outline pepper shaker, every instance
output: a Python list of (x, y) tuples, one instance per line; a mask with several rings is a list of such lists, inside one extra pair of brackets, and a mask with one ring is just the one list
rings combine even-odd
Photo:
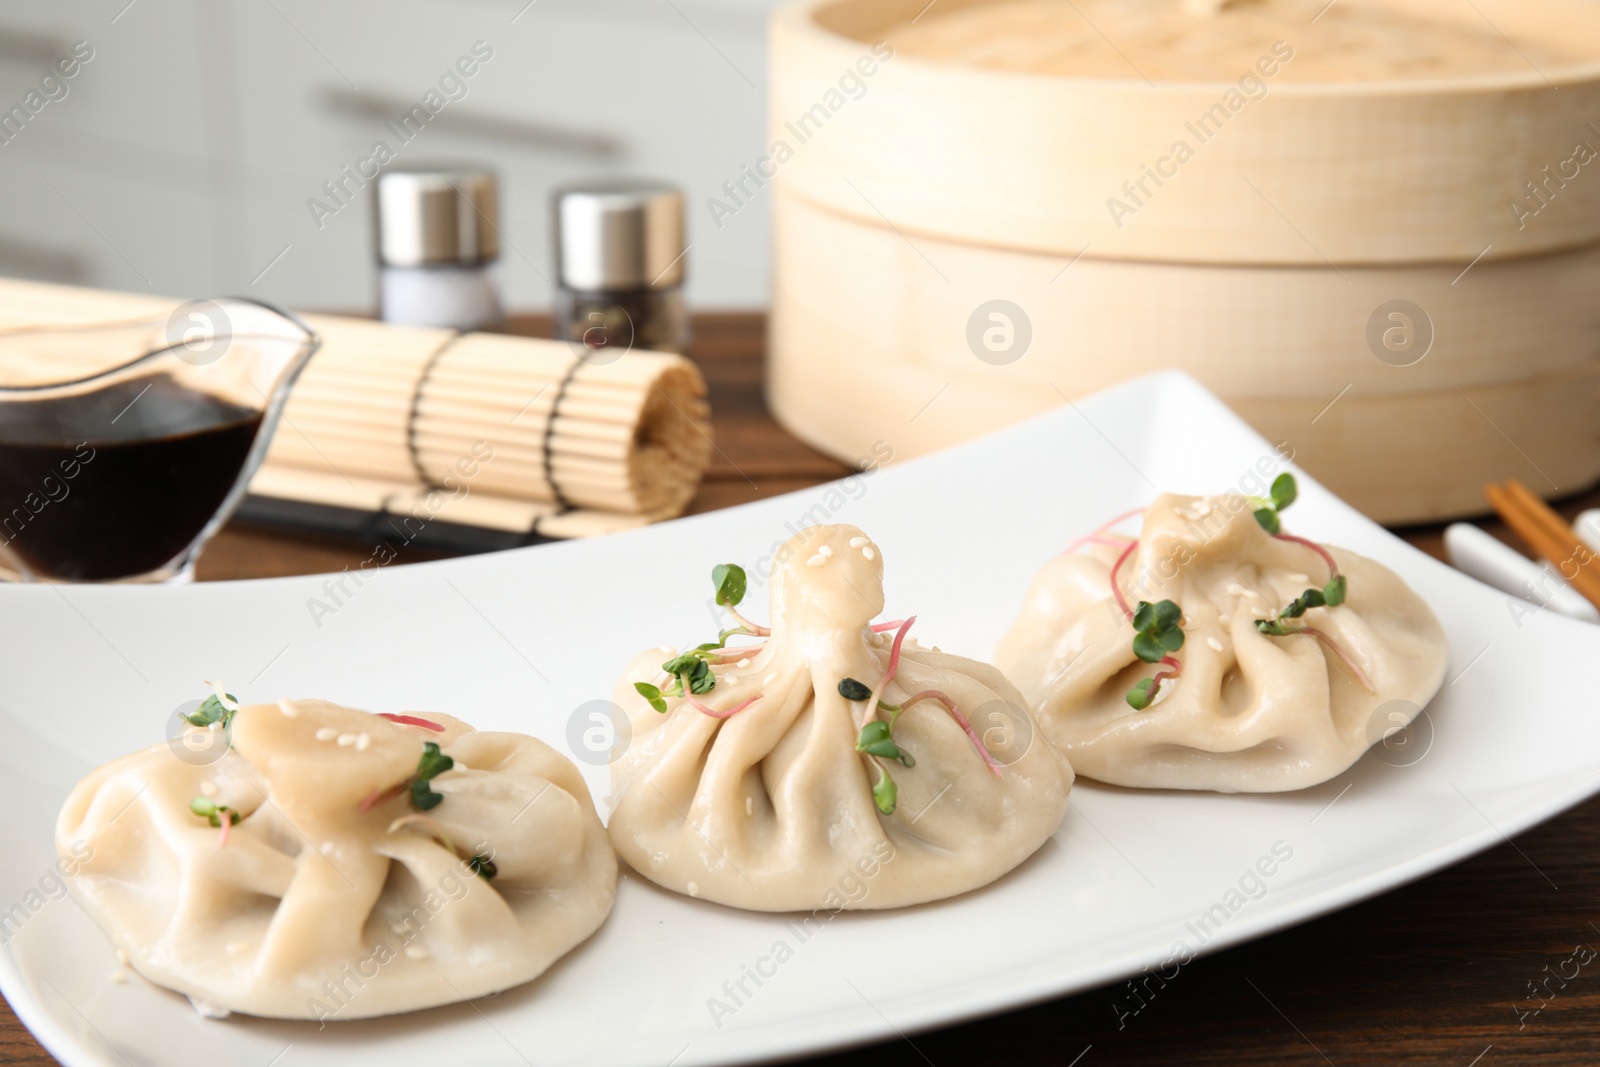
[(495, 268), (498, 258), (498, 186), (495, 174), (484, 169), (390, 169), (378, 177), (376, 195), (376, 248), (380, 271), (380, 319), (395, 324), (451, 328), (466, 331), (499, 328), (505, 320)]
[(681, 191), (669, 184), (645, 180), (602, 180), (565, 186), (552, 194), (556, 276), (553, 335), (581, 347), (586, 360), (602, 349), (625, 351), (635, 348), (684, 353), (690, 337), (683, 296), (685, 274), (684, 203)]

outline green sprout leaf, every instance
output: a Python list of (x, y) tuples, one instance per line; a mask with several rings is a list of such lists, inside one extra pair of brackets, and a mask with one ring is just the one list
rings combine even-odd
[(1142, 711), (1148, 708), (1153, 698), (1154, 678), (1147, 678), (1135, 685), (1126, 695), (1126, 701), (1133, 709)]
[(1180, 650), (1184, 643), (1184, 633), (1181, 627), (1182, 609), (1169, 599), (1153, 603), (1140, 601), (1133, 617), (1133, 623), (1136, 633), (1133, 642), (1133, 652), (1146, 663), (1158, 663), (1170, 653)]
[(1302, 618), (1310, 609), (1321, 607), (1337, 607), (1345, 601), (1348, 584), (1345, 575), (1334, 575), (1323, 589), (1308, 589), (1278, 613), (1277, 619), (1256, 620), (1257, 632), (1270, 636), (1284, 636), (1306, 632), (1303, 628), (1285, 625), (1285, 620)]
[(897, 801), (897, 786), (886, 770), (880, 768), (881, 776), (873, 789), (873, 797), (878, 810), (885, 815), (892, 815), (896, 809)]
[(1297, 498), (1298, 493), (1296, 480), (1292, 474), (1284, 472), (1273, 481), (1270, 490), (1271, 499), (1275, 509), (1280, 512), (1294, 503)]
[(1294, 503), (1298, 495), (1297, 484), (1292, 474), (1285, 472), (1277, 477), (1270, 486), (1270, 501), (1252, 497), (1252, 502), (1259, 504), (1254, 513), (1259, 525), (1269, 534), (1276, 535), (1281, 532), (1280, 512)]
[(410, 792), (413, 806), (421, 811), (428, 811), (435, 807), (443, 801), (443, 795), (432, 791), (427, 782), (419, 779), (412, 782)]
[(1140, 602), (1135, 612), (1133, 622), (1135, 630), (1146, 631), (1166, 630), (1177, 627), (1181, 623), (1182, 614), (1181, 607), (1169, 600), (1163, 600), (1153, 604), (1145, 601)]
[(715, 687), (716, 681), (715, 677), (709, 666), (704, 660), (700, 660), (689, 674), (689, 686), (690, 692), (696, 695), (701, 695), (709, 692)]
[(882, 720), (873, 720), (862, 727), (855, 747), (858, 752), (886, 759), (892, 759), (909, 768), (915, 766), (915, 760), (910, 754), (902, 750), (892, 738), (890, 724)]
[(429, 783), (435, 776), (451, 769), (454, 765), (453, 758), (442, 753), (440, 747), (435, 742), (425, 742), (423, 754), (419, 759), (418, 770), (410, 785), (410, 792), (413, 806), (422, 811), (431, 810), (443, 801), (444, 796), (431, 790)]
[(661, 669), (669, 675), (673, 676), (692, 671), (697, 665), (703, 667), (705, 662), (695, 654), (695, 649), (675, 657), (661, 664)]
[(419, 759), (418, 775), (424, 780), (430, 779), (441, 773), (450, 770), (455, 765), (452, 757), (443, 754), (438, 744), (433, 742), (425, 742), (423, 755)]
[(498, 873), (497, 867), (489, 857), (481, 855), (473, 855), (468, 862), (468, 866), (472, 873), (487, 881), (493, 879)]
[(715, 687), (715, 677), (702, 653), (703, 649), (697, 649), (679, 655), (661, 665), (664, 672), (676, 679), (677, 695), (682, 695), (684, 691), (698, 695), (709, 692)]
[(1322, 591), (1314, 589), (1307, 589), (1279, 613), (1279, 618), (1300, 618), (1309, 609), (1326, 605), (1326, 599)]
[(736, 564), (719, 564), (713, 568), (713, 582), (716, 589), (716, 603), (723, 606), (737, 606), (742, 600), (747, 590), (747, 579), (745, 571)]
[(853, 678), (845, 678), (838, 685), (838, 693), (848, 701), (864, 701), (870, 697), (871, 691), (865, 684)]
[(1139, 659), (1147, 663), (1158, 663), (1166, 656), (1166, 650), (1156, 638), (1147, 633), (1137, 633), (1133, 640), (1133, 650)]
[(241, 820), (241, 814), (225, 805), (220, 805), (203, 796), (196, 796), (190, 802), (189, 808), (194, 814), (206, 818), (212, 827), (221, 827), (221, 818), (226, 817), (231, 825), (237, 825)]
[(659, 713), (666, 713), (667, 705), (658, 687), (652, 684), (643, 682), (635, 682), (634, 686), (635, 690), (646, 699), (652, 708)]
[[(225, 728), (229, 726), (234, 712), (223, 705), (220, 698), (214, 693), (203, 701), (193, 712), (182, 716), (189, 724), (198, 727), (208, 727), (220, 721)], [(237, 698), (232, 694), (226, 694), (229, 700), (237, 704)]]

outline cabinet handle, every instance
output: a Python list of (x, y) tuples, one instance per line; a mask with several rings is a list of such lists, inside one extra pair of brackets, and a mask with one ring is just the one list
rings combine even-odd
[[(447, 108), (429, 117), (428, 125), (463, 134), (550, 151), (596, 159), (612, 160), (625, 155), (625, 142), (608, 132), (574, 128)], [(337, 113), (388, 123), (396, 123), (421, 107), (420, 103), (400, 97), (327, 85), (320, 93), (325, 106)]]
[(78, 251), (65, 247), (41, 244), (21, 238), (0, 234), (0, 272), (22, 276), (37, 280), (69, 284), (84, 284), (89, 279), (90, 260)]
[(0, 25), (0, 62), (14, 62), (37, 66), (50, 66), (58, 59), (71, 53), (71, 45), (56, 37), (13, 27)]

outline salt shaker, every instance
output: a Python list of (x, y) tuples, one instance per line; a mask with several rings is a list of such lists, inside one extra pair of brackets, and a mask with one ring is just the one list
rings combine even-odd
[(499, 328), (505, 320), (495, 268), (498, 258), (498, 183), (494, 174), (484, 169), (388, 169), (377, 178), (375, 234), (380, 273), (380, 319), (395, 324), (451, 328), (466, 331)]
[(553, 335), (581, 348), (585, 358), (591, 361), (603, 350), (623, 352), (634, 348), (684, 352), (690, 337), (683, 296), (685, 274), (684, 201), (681, 191), (668, 184), (645, 180), (600, 180), (565, 186), (552, 194), (556, 276)]

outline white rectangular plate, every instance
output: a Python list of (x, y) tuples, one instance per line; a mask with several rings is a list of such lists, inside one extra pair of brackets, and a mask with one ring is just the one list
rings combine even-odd
[[(812, 490), (597, 540), (389, 569), (344, 596), (324, 576), (166, 588), (0, 588), (0, 646), (8, 652), (0, 713), (0, 907), (21, 906), (24, 920), (0, 958), (0, 990), (47, 1047), (67, 1064), (382, 1065), (451, 1063), (720, 1064), (791, 1055), (933, 1027), (1107, 982), (1168, 960), (1181, 941), (1189, 952), (1215, 950), (1345, 906), (1454, 863), (1578, 802), (1600, 788), (1600, 709), (1583, 673), (1600, 658), (1600, 630), (1544, 612), (1519, 618), (1504, 597), (1409, 548), (1305, 478), (1290, 520), (1298, 531), (1376, 558), (1398, 571), (1435, 607), (1450, 636), (1448, 684), (1413, 729), (1333, 782), (1297, 794), (1257, 796), (1140, 792), (1079, 783), (1060, 831), (1034, 858), (995, 885), (958, 899), (889, 913), (840, 914), (806, 934), (789, 916), (748, 914), (669, 894), (627, 873), (608, 924), (540, 980), (492, 999), (395, 1018), (335, 1024), (200, 1019), (182, 999), (142, 982), (112, 983), (113, 949), (72, 901), (52, 898), (52, 823), (68, 790), (90, 767), (161, 740), (172, 710), (218, 678), (247, 701), (317, 695), (374, 711), (441, 710), (485, 728), (532, 732), (565, 752), (575, 709), (608, 696), (619, 669), (641, 647), (699, 641), (711, 629), (709, 569), (724, 560), (756, 568), (793, 529), (818, 521), (857, 523), (883, 547), (890, 618), (916, 612), (923, 641), (985, 659), (1019, 605), (1032, 573), (1076, 535), (1167, 490), (1209, 494), (1242, 487), (1270, 447), (1190, 378), (1173, 374), (1146, 378), (961, 448)], [(585, 767), (595, 797), (609, 794), (605, 767)], [(1277, 847), (1270, 877), (1247, 877)], [(764, 585), (746, 603), (764, 617)], [(314, 619), (311, 598), (338, 609)]]

